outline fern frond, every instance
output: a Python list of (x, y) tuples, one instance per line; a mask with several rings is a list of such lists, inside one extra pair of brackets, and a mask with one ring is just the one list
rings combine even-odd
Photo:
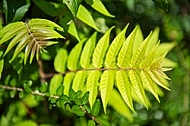
[(35, 53), (38, 60), (40, 51), (44, 51), (43, 47), (49, 46), (56, 43), (57, 42), (51, 41), (51, 39), (64, 38), (64, 37), (54, 30), (58, 30), (62, 32), (63, 32), (63, 28), (53, 22), (50, 21), (45, 19), (30, 19), (28, 23), (20, 22), (15, 22), (10, 24), (6, 26), (2, 29), (0, 31), (0, 44), (2, 44), (5, 42), (10, 40), (10, 42), (4, 54), (5, 55), (15, 46), (17, 45), (12, 58), (11, 61), (15, 59), (18, 54), (25, 48), (25, 52), (24, 63), (26, 64), (27, 59), (30, 53), (30, 64), (33, 60)]

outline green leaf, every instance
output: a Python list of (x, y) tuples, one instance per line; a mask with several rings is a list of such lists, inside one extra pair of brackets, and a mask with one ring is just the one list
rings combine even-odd
[(70, 90), (73, 78), (75, 74), (73, 73), (67, 73), (64, 78), (63, 84), (64, 88), (64, 91), (63, 91), (65, 95), (68, 95), (69, 94), (69, 90)]
[(105, 7), (101, 0), (86, 0), (86, 1), (90, 6), (91, 4), (91, 7), (95, 9), (97, 11), (109, 17), (115, 17), (115, 16), (110, 14)]
[(0, 32), (0, 36), (2, 37), (0, 43), (1, 44), (9, 40), (19, 33), (20, 33), (23, 28), (25, 28), (25, 24), (22, 22), (13, 22), (15, 23), (11, 23), (3, 28)]
[(97, 33), (96, 31), (88, 40), (84, 46), (82, 53), (81, 52), (80, 64), (82, 68), (88, 68), (90, 66), (92, 54), (94, 50), (95, 46), (96, 39)]
[(83, 95), (82, 100), (82, 105), (83, 105), (87, 104), (89, 97), (89, 92), (87, 92)]
[(0, 49), (0, 78), (1, 80), (2, 73), (4, 66), (4, 59), (2, 59), (3, 53), (2, 49), (1, 51)]
[(120, 35), (117, 35), (111, 44), (106, 55), (105, 64), (106, 67), (109, 68), (115, 64), (116, 57), (121, 47), (125, 40), (125, 34), (128, 27), (128, 25), (118, 34)]
[(144, 39), (143, 34), (141, 30), (140, 25), (137, 25), (134, 30), (136, 29), (134, 38), (133, 43), (133, 52), (132, 50), (133, 53), (137, 51), (138, 47), (140, 46)]
[(145, 93), (141, 79), (138, 74), (135, 70), (131, 70), (127, 73), (129, 73), (129, 77), (133, 87), (138, 96), (142, 102), (145, 106), (147, 109), (148, 107), (147, 106)]
[(37, 7), (38, 7), (44, 12), (48, 15), (55, 17), (57, 16), (64, 10), (66, 6), (65, 6), (62, 4), (48, 1), (42, 0), (33, 0), (33, 1)]
[(123, 45), (118, 55), (117, 61), (117, 65), (121, 68), (125, 68), (129, 67), (129, 65), (131, 60), (133, 49), (132, 51), (133, 47), (133, 42), (134, 42), (137, 29), (137, 27), (136, 27), (127, 38), (123, 44)]
[(160, 102), (157, 91), (155, 84), (150, 76), (147, 71), (143, 70), (142, 70), (140, 74), (141, 74), (142, 80), (144, 85), (146, 85), (149, 91), (154, 95), (158, 102)]
[(13, 98), (14, 98), (17, 92), (18, 91), (10, 91), (10, 97)]
[(77, 13), (80, 2), (80, 0), (63, 0), (63, 1), (67, 6), (73, 15), (75, 17)]
[(63, 106), (67, 103), (70, 103), (69, 97), (66, 95), (61, 95), (59, 98), (59, 102), (61, 106)]
[(50, 95), (56, 95), (57, 88), (62, 84), (62, 79), (63, 79), (62, 75), (58, 74), (55, 75), (51, 78), (50, 83), (49, 89)]
[(43, 82), (40, 87), (40, 92), (45, 93), (47, 90), (48, 85), (47, 82)]
[(91, 109), (86, 105), (81, 106), (89, 113), (91, 112)]
[(127, 71), (120, 70), (122, 71), (117, 71), (116, 75), (116, 79), (117, 87), (120, 93), (124, 100), (132, 111), (134, 111), (134, 109), (132, 99), (131, 90), (131, 86), (132, 86), (128, 76), (126, 72)]
[(53, 97), (50, 97), (49, 99), (51, 104), (53, 104), (57, 103), (57, 99)]
[(140, 64), (140, 66), (143, 70), (144, 69), (148, 70), (151, 66), (152, 62), (154, 61), (155, 55), (156, 50), (158, 46), (158, 43), (145, 57)]
[(72, 111), (77, 115), (80, 116), (84, 116), (85, 114), (85, 112), (79, 107), (75, 105), (72, 107)]
[(158, 27), (156, 27), (152, 33), (152, 34), (149, 39), (150, 43), (148, 45), (146, 53), (147, 53), (154, 48), (157, 43), (158, 43), (159, 39), (159, 34), (160, 28)]
[(56, 28), (56, 30), (63, 31), (64, 31), (62, 27), (61, 27), (55, 23), (49, 20), (45, 19), (39, 19), (37, 18), (29, 20), (28, 25), (31, 27), (36, 26), (40, 26), (36, 28), (40, 28), (41, 26), (45, 26), (53, 29)]
[(110, 99), (108, 104), (113, 107), (113, 109), (122, 115), (126, 118), (131, 122), (133, 121), (133, 117), (131, 112), (130, 110), (125, 103), (121, 96), (118, 92), (117, 90), (113, 89), (112, 91), (111, 98), (112, 99)]
[(87, 126), (96, 126), (96, 122), (95, 124), (94, 120), (89, 120), (87, 124)]
[(156, 53), (157, 51), (156, 55), (158, 56), (161, 56), (168, 52), (174, 47), (176, 46), (176, 43), (174, 42), (170, 42), (172, 43), (161, 43), (158, 47)]
[[(12, 59), (9, 61), (12, 62), (21, 51), (27, 44), (29, 42), (30, 38), (30, 36), (25, 36), (19, 43), (16, 48), (13, 55)], [(27, 57), (26, 56), (26, 58), (27, 58)]]
[(69, 96), (72, 100), (76, 98), (74, 97), (77, 97), (76, 92), (71, 88), (69, 91)]
[(74, 22), (72, 21), (70, 21), (69, 24), (68, 33), (75, 37), (78, 41), (80, 41), (79, 34), (78, 36), (78, 31)]
[(87, 72), (85, 71), (80, 71), (78, 72), (77, 72), (73, 80), (72, 89), (75, 91), (82, 90), (84, 86), (84, 83), (87, 76)]
[(56, 71), (60, 73), (64, 73), (66, 69), (66, 62), (68, 54), (67, 55), (67, 50), (63, 48), (60, 48), (58, 51), (56, 57), (55, 55), (54, 63), (54, 67)]
[(100, 89), (101, 97), (103, 105), (104, 111), (106, 114), (106, 110), (107, 104), (110, 98), (113, 87), (114, 81), (115, 71), (111, 70), (108, 70), (104, 71), (101, 77), (100, 82)]
[(87, 86), (87, 92), (88, 90), (90, 94), (89, 95), (89, 99), (90, 107), (92, 108), (93, 105), (96, 99), (98, 91), (98, 83), (100, 76), (101, 72), (100, 74), (100, 71), (90, 71), (89, 75), (88, 76), (86, 84)]
[(32, 81), (29, 81), (23, 84), (24, 89), (26, 92), (27, 93), (31, 93), (32, 89), (31, 90)]
[(94, 53), (93, 51), (92, 63), (95, 68), (101, 68), (103, 64), (104, 57), (109, 45), (109, 39), (111, 31), (114, 27), (111, 27), (98, 42), (98, 43), (95, 48)]
[(22, 20), (22, 19), (25, 15), (27, 11), (28, 12), (30, 5), (30, 0), (26, 0), (26, 4), (22, 6), (15, 11), (15, 14), (13, 18), (13, 22), (17, 21)]
[(103, 126), (110, 126), (110, 123), (105, 119), (101, 117), (98, 117), (96, 118), (99, 123)]
[(152, 79), (153, 81), (154, 79), (154, 83), (155, 82), (162, 87), (170, 91), (169, 87), (168, 89), (168, 84), (167, 80), (163, 79), (165, 78), (160, 77), (160, 75), (155, 72), (157, 71), (153, 70), (152, 71), (148, 71), (149, 74)]
[(78, 67), (78, 63), (80, 56), (82, 50), (83, 44), (84, 43), (86, 39), (84, 39), (81, 41), (76, 45), (75, 46), (71, 51), (68, 57), (67, 62), (67, 68), (70, 70), (76, 70)]
[(96, 25), (94, 20), (89, 11), (82, 5), (80, 5), (77, 13), (76, 17), (82, 21), (86, 24), (98, 31), (100, 31)]
[(59, 96), (61, 96), (63, 94), (64, 86), (63, 85), (59, 85), (59, 86), (56, 91), (56, 95)]
[(91, 113), (93, 116), (98, 116), (98, 115), (100, 111), (100, 104), (101, 106), (100, 101), (101, 100), (97, 99), (94, 104), (92, 108)]
[(168, 11), (168, 2), (169, 4), (168, 0), (153, 0), (156, 4), (156, 5), (162, 9), (162, 10), (167, 11)]
[(27, 33), (28, 33), (27, 29), (22, 29), (10, 42), (4, 54), (5, 55), (17, 44), (21, 41), (21, 39), (25, 38)]
[(131, 60), (131, 66), (134, 68), (138, 67), (136, 68), (138, 68), (141, 62), (145, 55), (148, 43), (150, 42), (149, 39), (152, 34), (152, 32), (151, 32), (148, 37), (144, 40), (136, 52), (134, 52), (134, 53)]
[(163, 65), (163, 67), (173, 68), (178, 66), (179, 65), (175, 62), (167, 58), (164, 58), (162, 63)]

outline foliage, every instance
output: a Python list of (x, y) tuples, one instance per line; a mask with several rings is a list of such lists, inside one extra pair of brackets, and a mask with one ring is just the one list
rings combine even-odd
[[(165, 22), (161, 28), (161, 37), (173, 41), (169, 43), (162, 43), (159, 39), (159, 28), (155, 26), (150, 29), (146, 29), (137, 14), (140, 10), (136, 11), (134, 19), (139, 25), (134, 22), (120, 20), (121, 12), (125, 12), (122, 7), (127, 5), (129, 9), (129, 15), (134, 10), (133, 6), (146, 4), (139, 1), (136, 4), (122, 1), (112, 4), (112, 0), (107, 1), (93, 0), (58, 0), (54, 1), (36, 0), (21, 0), (17, 1), (3, 0), (2, 5), (0, 10), (5, 14), (5, 18), (2, 17), (2, 24), (0, 32), (0, 38), (1, 48), (0, 53), (1, 57), (0, 64), (1, 81), (0, 88), (0, 100), (1, 108), (7, 108), (1, 110), (0, 125), (23, 125), (27, 124), (32, 126), (39, 125), (87, 125), (91, 126), (96, 125), (120, 125), (133, 124), (146, 125), (150, 124), (153, 119), (147, 119), (150, 111), (155, 112), (155, 119), (165, 119), (160, 116), (164, 111), (169, 112), (172, 107), (166, 106), (163, 110), (157, 109), (167, 102), (162, 101), (168, 96), (163, 97), (165, 90), (161, 90), (160, 87), (177, 92), (172, 83), (179, 80), (174, 79), (177, 69), (172, 73), (167, 71), (176, 66), (180, 65), (179, 60), (173, 59), (177, 62), (175, 63), (164, 56), (176, 45), (180, 57), (184, 62), (183, 66), (186, 71), (190, 68), (187, 64), (180, 49), (179, 42), (183, 39), (183, 34), (178, 34), (176, 28), (181, 29), (178, 23), (174, 22), (176, 26), (174, 28), (169, 24), (171, 15), (166, 14), (162, 17)], [(168, 12), (168, 1), (160, 0), (154, 0), (155, 5)], [(183, 125), (188, 124), (188, 113), (186, 113), (182, 121)], [(109, 9), (118, 5), (122, 4), (121, 9)], [(172, 60), (175, 55), (173, 51), (168, 55)], [(146, 16), (151, 13), (146, 12), (143, 20), (151, 20), (154, 18), (146, 19)], [(184, 110), (180, 109), (180, 113), (188, 111), (188, 107), (184, 107)], [(168, 113), (166, 119), (178, 114), (172, 114)], [(161, 121), (160, 124), (166, 125), (171, 122)], [(170, 78), (164, 72), (170, 73), (172, 80), (168, 82)], [(30, 64), (27, 64), (27, 60), (30, 54)], [(189, 86), (186, 83), (186, 94)], [(153, 95), (158, 102), (154, 102)], [(147, 36), (144, 40), (143, 34)], [(166, 94), (176, 95), (167, 92)], [(123, 31), (119, 27), (124, 27)], [(36, 60), (33, 59), (36, 54)], [(188, 78), (188, 72), (185, 77)], [(144, 105), (146, 109), (151, 110), (144, 110)], [(25, 52), (21, 51), (25, 48)], [(157, 16), (160, 16), (158, 11)], [(157, 105), (159, 101), (160, 105)]]

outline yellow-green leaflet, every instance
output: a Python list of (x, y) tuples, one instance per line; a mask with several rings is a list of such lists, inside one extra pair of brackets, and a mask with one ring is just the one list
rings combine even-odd
[(126, 72), (127, 71), (120, 70), (122, 71), (117, 71), (116, 75), (116, 79), (117, 87), (120, 93), (124, 100), (132, 111), (134, 111), (134, 109), (132, 99), (131, 90), (131, 86), (132, 86), (128, 76)]
[(96, 99), (98, 91), (99, 79), (101, 74), (100, 71), (95, 70), (97, 71), (95, 71), (90, 71), (90, 72), (87, 78), (87, 84), (86, 82), (87, 88), (87, 92), (88, 90), (90, 92), (89, 97), (89, 101), (91, 109)]
[(135, 28), (136, 30), (134, 38), (133, 42), (132, 40), (133, 45), (133, 49), (132, 53), (136, 52), (139, 47), (143, 41), (144, 39), (143, 34), (141, 30), (140, 25), (137, 25)]
[(135, 53), (134, 51), (134, 53), (131, 60), (131, 66), (135, 68), (138, 68), (143, 58), (144, 58), (148, 43), (149, 43), (149, 39), (151, 35), (151, 32), (148, 37), (144, 40), (137, 50)]
[(110, 97), (111, 97), (108, 104), (113, 107), (116, 111), (122, 115), (130, 121), (132, 122), (133, 120), (133, 118), (130, 110), (123, 100), (121, 96), (118, 92), (117, 90), (113, 89)]
[(68, 53), (67, 55), (67, 50), (64, 48), (60, 48), (58, 51), (56, 57), (55, 55), (54, 63), (54, 67), (56, 71), (60, 73), (64, 73), (66, 69), (66, 64)]
[(107, 104), (110, 98), (111, 93), (113, 88), (115, 73), (115, 71), (111, 70), (107, 70), (105, 71), (104, 71), (101, 77), (100, 82), (100, 89), (101, 97), (103, 105), (104, 111), (106, 114), (106, 110)]
[(145, 105), (146, 108), (148, 108), (146, 101), (145, 91), (144, 90), (142, 82), (138, 74), (135, 70), (131, 70), (127, 73), (129, 73), (129, 77), (135, 91), (144, 105)]
[(133, 44), (135, 37), (137, 29), (137, 26), (127, 38), (123, 44), (123, 45), (118, 55), (117, 60), (117, 65), (121, 68), (126, 68), (128, 65), (128, 68), (131, 60), (131, 59), (133, 52), (132, 54), (133, 50), (132, 51), (133, 47)]
[(148, 90), (154, 95), (158, 102), (160, 102), (157, 91), (155, 84), (150, 76), (146, 70), (142, 70), (141, 73), (140, 72), (143, 82), (143, 84), (147, 86)]
[(116, 55), (117, 56), (120, 49), (125, 40), (125, 34), (128, 27), (128, 24), (115, 38), (112, 42), (107, 52), (105, 61), (105, 65), (108, 69), (109, 68), (115, 64), (116, 62), (115, 63), (116, 59)]
[(103, 64), (104, 58), (104, 57), (109, 46), (109, 42), (110, 34), (111, 30), (115, 27), (111, 27), (98, 42), (98, 43), (95, 48), (94, 53), (93, 51), (92, 63), (95, 68), (101, 68)]
[(110, 14), (105, 7), (101, 1), (102, 0), (86, 0), (86, 2), (90, 5), (92, 5), (90, 6), (99, 12), (107, 16), (111, 17), (115, 17), (115, 16)]
[(69, 24), (68, 33), (75, 37), (79, 42), (80, 40), (76, 27), (74, 20), (73, 22), (72, 20)]
[(80, 4), (79, 7), (76, 17), (91, 27), (98, 31), (100, 31), (96, 25), (94, 20), (90, 13), (84, 6)]
[(78, 63), (82, 49), (82, 47), (86, 39), (84, 39), (80, 41), (71, 51), (68, 57), (67, 62), (67, 68), (70, 70), (76, 70), (77, 69), (79, 64)]
[(50, 95), (56, 95), (56, 91), (58, 87), (62, 84), (62, 79), (63, 79), (62, 75), (58, 74), (54, 75), (51, 79), (49, 89)]
[(92, 61), (92, 54), (94, 50), (95, 46), (96, 39), (97, 33), (96, 31), (87, 41), (85, 44), (81, 54), (80, 60), (80, 64), (82, 68), (88, 68), (90, 65)]
[(87, 76), (87, 71), (80, 71), (76, 73), (74, 79), (73, 80), (72, 89), (77, 92), (78, 90), (82, 90), (83, 89), (85, 80)]
[(73, 79), (75, 74), (73, 73), (67, 73), (64, 77), (64, 79), (63, 83), (64, 89), (63, 94), (68, 95), (69, 94), (69, 90), (70, 90)]

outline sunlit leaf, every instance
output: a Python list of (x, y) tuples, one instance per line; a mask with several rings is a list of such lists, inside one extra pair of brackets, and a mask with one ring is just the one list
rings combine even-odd
[(87, 92), (88, 90), (90, 94), (89, 95), (89, 102), (91, 107), (91, 109), (96, 99), (98, 91), (98, 84), (100, 76), (100, 71), (91, 71), (88, 76), (86, 84), (87, 86)]
[(86, 2), (90, 5), (92, 5), (90, 6), (99, 12), (109, 17), (116, 17), (113, 15), (111, 15), (105, 7), (101, 0), (86, 0)]
[(58, 87), (62, 84), (62, 79), (63, 79), (62, 75), (56, 74), (58, 75), (54, 75), (51, 79), (49, 89), (50, 95), (56, 95), (56, 91)]
[(66, 49), (62, 48), (61, 47), (58, 51), (56, 56), (54, 60), (54, 67), (57, 72), (61, 73), (65, 72), (66, 68), (66, 62), (68, 54), (67, 53)]
[(94, 67), (97, 68), (101, 68), (103, 64), (103, 59), (107, 50), (107, 49), (109, 45), (109, 39), (111, 30), (115, 27), (111, 27), (113, 28), (110, 28), (98, 42), (98, 44), (97, 44), (93, 53), (92, 62)]
[(120, 49), (125, 40), (125, 34), (128, 27), (128, 24), (115, 38), (112, 42), (106, 54), (105, 65), (105, 66), (109, 68), (110, 67), (114, 65), (116, 60), (116, 56), (117, 56)]
[(80, 5), (77, 13), (76, 17), (91, 27), (98, 31), (100, 31), (97, 27), (93, 18), (88, 10), (82, 5)]
[(110, 98), (113, 87), (114, 81), (115, 71), (109, 70), (105, 70), (107, 71), (104, 71), (101, 77), (100, 82), (100, 89), (101, 97), (103, 105), (104, 111), (106, 114), (106, 110), (107, 104)]
[(75, 17), (77, 13), (78, 9), (80, 2), (79, 4), (80, 0), (63, 0), (63, 1), (67, 6), (73, 15)]

